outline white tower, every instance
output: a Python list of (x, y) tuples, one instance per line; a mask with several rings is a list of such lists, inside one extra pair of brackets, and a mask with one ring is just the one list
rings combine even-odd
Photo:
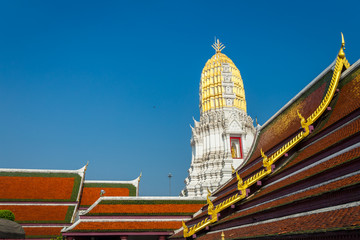
[(252, 118), (246, 114), (246, 103), (243, 82), (239, 71), (231, 59), (221, 52), (225, 47), (218, 40), (212, 45), (216, 52), (207, 62), (202, 72), (199, 91), (200, 99), (200, 122), (194, 121), (194, 127), (192, 127), (192, 136), (191, 140), (192, 152), (192, 158), (191, 165), (188, 171), (189, 175), (185, 180), (186, 185), (180, 195), (183, 196), (207, 196), (207, 189), (213, 191), (229, 179), (232, 173), (232, 167), (236, 168), (242, 163), (248, 152), (254, 139), (255, 131)]

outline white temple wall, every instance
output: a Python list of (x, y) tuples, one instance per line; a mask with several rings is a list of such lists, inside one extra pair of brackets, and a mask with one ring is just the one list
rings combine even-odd
[[(206, 64), (201, 75), (199, 92), (200, 100), (199, 104), (200, 108), (200, 122), (194, 120), (194, 126), (192, 129), (192, 159), (189, 174), (185, 181), (186, 186), (181, 193), (182, 196), (207, 196), (207, 187), (211, 192), (232, 177), (232, 166), (235, 168), (239, 166), (247, 155), (254, 139), (255, 131), (252, 120), (246, 113), (246, 107), (245, 94), (242, 79), (239, 71), (231, 60), (218, 49), (215, 54)], [(220, 46), (218, 42), (212, 46)], [(225, 102), (225, 106), (221, 105)]]

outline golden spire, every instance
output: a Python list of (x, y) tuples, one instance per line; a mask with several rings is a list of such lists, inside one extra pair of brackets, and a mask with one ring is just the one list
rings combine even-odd
[[(246, 104), (244, 87), (240, 72), (230, 58), (221, 52), (226, 47), (216, 38), (215, 42), (212, 46), (216, 52), (206, 63), (201, 75), (200, 86), (200, 97), (201, 101), (200, 108), (202, 113), (212, 109), (221, 109), (227, 107), (234, 107), (242, 110), (246, 113)], [(224, 84), (225, 79), (227, 83), (232, 83), (232, 86)], [(232, 95), (231, 100), (227, 95)]]
[(211, 46), (215, 49), (216, 53), (220, 53), (225, 47), (219, 40), (218, 38), (217, 41), (215, 37), (215, 43)]
[(345, 47), (345, 43), (343, 34), (341, 31), (342, 42), (340, 50), (338, 54), (338, 55), (341, 59), (345, 57), (345, 52), (344, 54)]

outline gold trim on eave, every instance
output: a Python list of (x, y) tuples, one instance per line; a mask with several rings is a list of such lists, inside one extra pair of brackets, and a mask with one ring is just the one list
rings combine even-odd
[(332, 78), (326, 94), (322, 101), (316, 110), (306, 119), (301, 115), (299, 111), (297, 113), (300, 119), (302, 131), (284, 145), (269, 157), (261, 150), (261, 155), (263, 158), (263, 166), (266, 168), (256, 173), (244, 182), (236, 171), (236, 175), (238, 182), (238, 189), (241, 195), (237, 194), (227, 199), (215, 206), (212, 203), (209, 198), (211, 194), (208, 190), (207, 202), (208, 200), (208, 213), (209, 217), (189, 228), (183, 222), (183, 237), (189, 237), (208, 226), (212, 223), (217, 222), (217, 214), (223, 210), (245, 198), (247, 189), (258, 181), (269, 175), (272, 171), (272, 165), (286, 153), (306, 137), (310, 134), (309, 126), (317, 120), (328, 107), (336, 91), (343, 68), (347, 69), (350, 65), (348, 61), (345, 57), (344, 48), (345, 50), (345, 42), (342, 32), (342, 42), (341, 47), (337, 56)]

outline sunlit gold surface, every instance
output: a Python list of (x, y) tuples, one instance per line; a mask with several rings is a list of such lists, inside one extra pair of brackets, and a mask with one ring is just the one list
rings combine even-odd
[[(230, 58), (229, 58), (224, 54), (220, 51), (226, 47), (217, 40), (213, 45), (216, 52), (207, 62), (204, 67), (202, 72), (201, 79), (200, 87), (202, 112), (209, 111), (207, 110), (228, 107), (235, 107), (244, 110), (246, 113), (246, 103), (243, 82), (241, 77), (240, 72)], [(226, 89), (223, 84), (224, 80), (224, 68), (223, 64), (228, 62), (229, 66), (229, 71), (231, 74), (230, 80), (233, 84), (232, 91), (229, 93), (235, 95), (235, 98), (230, 106), (225, 100), (224, 95)]]
[(240, 195), (236, 194), (217, 205), (215, 207), (209, 198), (211, 194), (209, 193), (207, 198), (208, 200), (208, 213), (211, 217), (202, 221), (188, 229), (184, 223), (183, 237), (188, 237), (201, 230), (212, 223), (217, 222), (217, 214), (223, 210), (245, 198), (246, 198), (246, 190), (258, 181), (269, 175), (272, 171), (271, 166), (286, 153), (306, 137), (310, 134), (309, 126), (315, 122), (329, 106), (330, 102), (333, 97), (337, 87), (343, 68), (348, 68), (350, 65), (346, 59), (344, 51), (345, 43), (342, 34), (342, 44), (336, 60), (336, 62), (332, 78), (326, 94), (318, 108), (305, 120), (299, 111), (297, 113), (300, 119), (301, 126), (303, 130), (269, 157), (267, 157), (261, 148), (261, 154), (263, 158), (263, 163), (264, 169), (256, 173), (245, 181), (244, 182), (236, 171), (238, 183), (238, 190), (240, 191)]

